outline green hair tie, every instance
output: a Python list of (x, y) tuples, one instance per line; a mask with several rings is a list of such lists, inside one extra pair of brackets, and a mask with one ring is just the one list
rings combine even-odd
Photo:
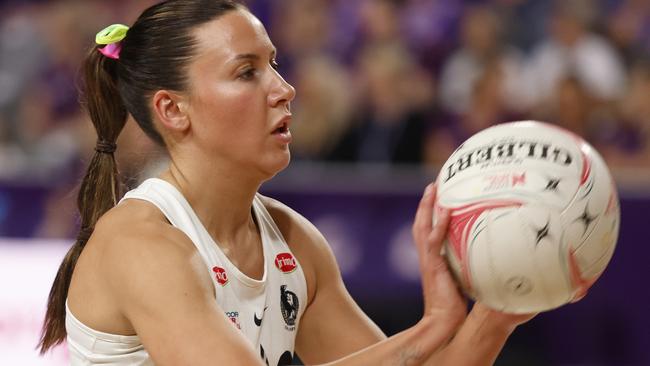
[(125, 38), (129, 28), (128, 26), (121, 24), (114, 24), (109, 26), (97, 33), (95, 41), (97, 45), (107, 45), (119, 42)]

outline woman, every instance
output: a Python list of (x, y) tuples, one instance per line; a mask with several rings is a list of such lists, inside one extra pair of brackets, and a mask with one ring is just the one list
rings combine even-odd
[[(413, 230), (419, 253), (424, 289), (425, 311), (422, 320), (413, 327), (388, 339), (360, 310), (345, 290), (334, 258), (323, 237), (307, 220), (277, 201), (256, 194), (260, 185), (288, 165), (291, 117), (289, 105), (296, 92), (276, 71), (275, 50), (260, 22), (243, 6), (229, 0), (183, 0), (160, 3), (146, 10), (130, 29), (117, 25), (97, 34), (99, 46), (89, 52), (85, 66), (85, 103), (98, 134), (97, 150), (82, 184), (78, 201), (83, 224), (77, 241), (63, 260), (51, 292), (41, 345), (42, 352), (67, 338), (73, 364), (158, 365), (288, 365), (295, 351), (308, 364), (331, 362), (342, 365), (410, 364), (490, 364), (515, 326), (529, 318), (496, 313), (478, 304), (466, 318), (465, 306), (439, 253), (449, 215), (444, 213), (432, 229), (433, 187), (428, 187), (418, 210)], [(167, 148), (172, 161), (165, 172), (128, 193), (117, 206), (119, 190), (114, 159), (115, 142), (129, 113), (150, 137)]]

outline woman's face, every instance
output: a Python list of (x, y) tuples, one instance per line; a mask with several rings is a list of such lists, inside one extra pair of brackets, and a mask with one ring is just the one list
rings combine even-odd
[(290, 117), (290, 102), (295, 98), (295, 90), (276, 71), (275, 55), (276, 51), (260, 21), (247, 11), (237, 9), (200, 27), (195, 34), (198, 40), (197, 55), (190, 64), (188, 69), (190, 85), (188, 114), (191, 122), (190, 131), (200, 150), (212, 161), (228, 168), (246, 169), (253, 173), (260, 173), (264, 176), (271, 177), (287, 165), (290, 159), (289, 146), (291, 135), (289, 131)]

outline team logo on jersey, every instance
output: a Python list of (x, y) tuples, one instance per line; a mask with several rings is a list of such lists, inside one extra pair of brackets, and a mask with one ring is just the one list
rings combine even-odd
[(218, 283), (222, 286), (225, 286), (228, 282), (228, 277), (224, 269), (220, 267), (216, 266), (212, 268), (212, 269), (215, 274), (216, 279)]
[(297, 268), (297, 264), (295, 259), (291, 253), (281, 253), (276, 256), (275, 261), (275, 265), (278, 269), (284, 273), (291, 273)]
[(299, 301), (298, 297), (294, 292), (287, 290), (287, 285), (282, 285), (280, 289), (281, 294), (280, 295), (281, 312), (285, 322), (285, 329), (290, 331), (294, 331), (296, 327), (296, 320), (298, 315), (299, 307)]
[(225, 312), (225, 315), (230, 319), (233, 324), (237, 329), (241, 329), (240, 323), (239, 320), (239, 312), (235, 311), (228, 311), (230, 312)]

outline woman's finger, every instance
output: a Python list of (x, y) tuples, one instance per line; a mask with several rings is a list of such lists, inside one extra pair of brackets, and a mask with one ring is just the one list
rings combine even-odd
[(436, 196), (436, 186), (432, 183), (427, 186), (421, 199), (414, 219), (413, 230), (414, 238), (419, 248), (427, 238), (432, 229), (433, 223), (433, 208)]
[(438, 218), (436, 224), (429, 236), (429, 239), (427, 240), (428, 252), (436, 254), (440, 254), (441, 248), (443, 244), (444, 239), (447, 233), (448, 228), (451, 218), (451, 211), (445, 208), (439, 209)]

